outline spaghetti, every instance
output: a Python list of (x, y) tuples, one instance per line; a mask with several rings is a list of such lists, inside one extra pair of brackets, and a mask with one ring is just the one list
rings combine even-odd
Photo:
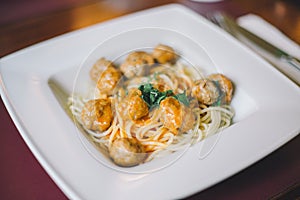
[[(95, 92), (84, 98), (79, 95), (74, 95), (69, 98), (69, 107), (77, 122), (81, 125), (96, 144), (101, 144), (110, 155), (112, 159), (117, 165), (127, 167), (136, 165), (165, 155), (183, 148), (192, 143), (196, 143), (230, 126), (234, 113), (230, 105), (232, 91), (231, 81), (222, 74), (213, 74), (211, 78), (191, 73), (188, 67), (180, 63), (177, 56), (172, 48), (165, 45), (158, 45), (152, 54), (144, 52), (134, 52), (134, 58), (131, 53), (120, 67), (115, 67), (113, 63), (101, 58), (91, 69), (92, 77), (99, 77), (95, 82)], [(213, 103), (210, 99), (216, 99)], [(208, 97), (209, 101), (205, 101)]]

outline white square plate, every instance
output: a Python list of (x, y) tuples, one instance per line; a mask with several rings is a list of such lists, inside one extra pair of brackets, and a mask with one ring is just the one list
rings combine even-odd
[[(0, 62), (1, 82), (1, 96), (13, 120), (22, 136), (33, 153), (49, 174), (70, 199), (178, 199), (200, 191), (236, 173), (264, 157), (297, 135), (300, 131), (300, 92), (299, 88), (270, 65), (234, 39), (199, 15), (180, 5), (172, 4), (136, 13), (54, 38), (2, 58)], [(95, 160), (84, 148), (77, 134), (76, 128), (60, 106), (48, 85), (49, 79), (55, 79), (71, 91), (73, 84), (71, 80), (80, 64), (97, 45), (113, 35), (125, 31), (145, 27), (154, 27), (172, 30), (187, 36), (200, 45), (210, 57), (218, 70), (231, 78), (235, 84), (235, 95), (232, 104), (236, 112), (233, 125), (226, 129), (222, 133), (211, 137), (193, 146), (178, 160), (173, 164), (161, 170), (147, 174), (131, 174), (119, 172), (106, 167)], [(204, 156), (200, 154), (204, 143), (208, 144), (213, 141), (218, 141), (213, 149)], [(163, 43), (165, 37), (150, 38), (152, 42)], [(185, 45), (174, 41), (179, 49)]]

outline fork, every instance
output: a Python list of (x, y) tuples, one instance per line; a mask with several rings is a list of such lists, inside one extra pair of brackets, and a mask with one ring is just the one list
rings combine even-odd
[(220, 12), (216, 12), (209, 15), (207, 15), (207, 19), (214, 23), (240, 41), (251, 49), (256, 53), (265, 59), (271, 64), (277, 68), (283, 73), (300, 86), (300, 61), (296, 58), (292, 56), (280, 49), (276, 47), (259, 37), (240, 26), (229, 16)]

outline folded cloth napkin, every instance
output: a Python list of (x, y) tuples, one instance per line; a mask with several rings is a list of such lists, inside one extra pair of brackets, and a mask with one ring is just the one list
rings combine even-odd
[[(283, 50), (289, 54), (299, 59), (300, 59), (300, 46), (296, 43), (290, 39), (275, 27), (260, 17), (256, 15), (252, 14), (248, 14), (240, 17), (237, 20), (238, 24), (243, 27), (267, 41), (277, 47)], [(270, 58), (271, 62), (277, 69), (283, 73), (300, 86), (300, 71), (293, 67), (279, 60), (274, 58)]]

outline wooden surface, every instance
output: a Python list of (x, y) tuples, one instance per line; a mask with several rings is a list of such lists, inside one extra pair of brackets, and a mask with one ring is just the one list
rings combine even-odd
[[(39, 1), (15, 0), (0, 1), (0, 57), (4, 56), (23, 48), (56, 36), (97, 23), (140, 10), (169, 3), (181, 3), (203, 15), (216, 11), (222, 11), (235, 17), (249, 13), (254, 13), (264, 18), (300, 45), (300, 1), (296, 0), (226, 0), (216, 3), (197, 3), (186, 0), (179, 1), (161, 0), (144, 1), (138, 0), (114, 0), (106, 1), (84, 0)], [(294, 195), (291, 191), (295, 192), (300, 180), (300, 160), (298, 155), (300, 148), (300, 138), (299, 136), (262, 160), (230, 178), (208, 189), (190, 197), (192, 199), (266, 199), (280, 195)], [(19, 134), (8, 114), (2, 102), (0, 102), (0, 158), (1, 162), (0, 169), (0, 199), (63, 199), (67, 198), (60, 190), (41, 167), (31, 153)]]

